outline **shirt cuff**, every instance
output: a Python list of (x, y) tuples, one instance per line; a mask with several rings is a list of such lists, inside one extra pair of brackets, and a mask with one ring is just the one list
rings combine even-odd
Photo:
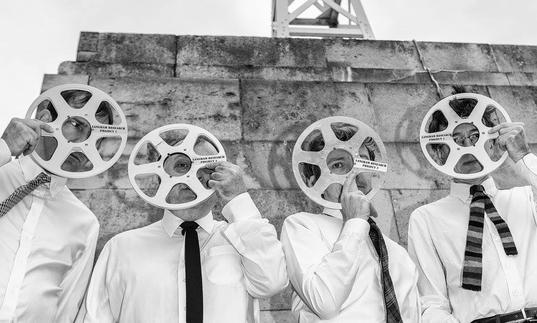
[(11, 159), (11, 152), (5, 140), (1, 139), (0, 140), (0, 166), (5, 164), (9, 162)]
[(525, 155), (522, 159), (517, 162), (517, 164), (521, 166), (525, 166), (525, 168), (533, 173), (533, 175), (537, 176), (537, 156), (532, 153), (530, 153)]
[(341, 236), (356, 236), (363, 239), (363, 238), (368, 237), (369, 233), (370, 227), (369, 223), (366, 220), (358, 218), (354, 218), (346, 221), (341, 232)]
[(228, 202), (224, 207), (222, 211), (222, 215), (231, 223), (245, 219), (257, 218), (261, 218), (261, 214), (253, 201), (250, 196), (249, 193), (245, 192), (237, 196)]

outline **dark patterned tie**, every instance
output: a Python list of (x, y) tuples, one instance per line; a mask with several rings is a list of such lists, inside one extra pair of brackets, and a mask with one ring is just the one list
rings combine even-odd
[(384, 239), (380, 230), (374, 221), (370, 217), (368, 220), (370, 227), (369, 235), (376, 251), (378, 255), (381, 267), (381, 278), (386, 311), (386, 323), (399, 323), (403, 322), (400, 312), (392, 280), (389, 271), (389, 264), (388, 253)]
[(198, 223), (191, 221), (186, 221), (181, 224), (182, 229), (182, 234), (185, 235), (185, 261), (186, 295), (186, 317), (187, 323), (203, 323), (203, 297), (202, 280), (199, 243), (196, 229), (198, 228)]
[(482, 271), (482, 247), (484, 224), (484, 215), (486, 213), (495, 226), (500, 236), (504, 250), (507, 255), (517, 255), (518, 253), (513, 238), (506, 222), (500, 217), (491, 200), (485, 193), (483, 186), (479, 185), (473, 185), (470, 189), (471, 199), (469, 221), (464, 261), (463, 275), (462, 282), (462, 288), (475, 291), (481, 291)]
[(5, 200), (0, 204), (0, 218), (6, 214), (17, 204), (25, 197), (32, 192), (38, 187), (43, 184), (51, 182), (51, 177), (45, 173), (42, 172), (33, 179), (26, 184), (19, 187)]

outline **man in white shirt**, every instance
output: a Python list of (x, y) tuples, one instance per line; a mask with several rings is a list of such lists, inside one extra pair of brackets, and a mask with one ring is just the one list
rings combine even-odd
[[(423, 322), (525, 322), (525, 318), (534, 318), (537, 313), (537, 275), (537, 218), (532, 187), (528, 186), (502, 190), (497, 189), (493, 179), (488, 176), (471, 180), (452, 179), (449, 196), (420, 207), (411, 214), (409, 225), (409, 252), (420, 270), (419, 287), (422, 298)], [(503, 123), (497, 126), (498, 120), (485, 115), (483, 122), (491, 128), (488, 132), (500, 135), (493, 144), (509, 154), (520, 174), (530, 182), (533, 188), (537, 188), (537, 157), (530, 153), (522, 123)], [(462, 124), (454, 130), (454, 141), (463, 146), (473, 145), (479, 137), (479, 133), (471, 124)], [(472, 155), (465, 155), (455, 167), (455, 171), (463, 174), (479, 172), (484, 168)], [(461, 99), (452, 103), (452, 108), (460, 114), (468, 115), (476, 104)], [(434, 132), (447, 125), (447, 120), (438, 114), (431, 124), (429, 131)], [(440, 146), (431, 151), (437, 155), (439, 161), (446, 157)], [(494, 161), (494, 148), (489, 146), (489, 154)]]
[[(288, 283), (283, 252), (274, 227), (263, 218), (246, 190), (241, 169), (228, 161), (209, 165), (197, 172), (198, 180), (206, 187), (215, 188), (217, 193), (192, 208), (180, 210), (165, 210), (162, 220), (141, 228), (121, 233), (112, 238), (104, 247), (95, 266), (85, 302), (87, 312), (84, 322), (106, 323), (110, 322), (141, 323), (151, 322), (182, 323), (259, 322), (259, 307), (258, 298), (267, 298), (282, 290)], [(171, 176), (185, 175), (191, 167), (191, 161), (183, 155), (173, 154), (164, 161), (164, 169)], [(168, 203), (183, 203), (192, 201), (197, 197), (188, 187), (182, 186), (170, 192)], [(214, 220), (211, 211), (219, 197), (226, 203), (221, 212), (228, 222)], [(201, 155), (215, 155), (218, 151), (207, 141), (201, 141), (194, 148)]]
[[(42, 105), (37, 110), (36, 120), (24, 119), (12, 119), (0, 140), (0, 245), (0, 322), (46, 322), (69, 323), (75, 320), (87, 286), (92, 268), (99, 227), (97, 219), (91, 211), (71, 193), (65, 184), (67, 179), (50, 174), (36, 164), (30, 156), (24, 156), (10, 162), (11, 156), (28, 155), (35, 149), (42, 156), (46, 157), (53, 153), (56, 147), (40, 135), (41, 131), (51, 132), (55, 131), (44, 122), (51, 122), (56, 116), (56, 112), (51, 105)], [(77, 118), (65, 123), (62, 129), (65, 136), (73, 140), (86, 136), (88, 131)], [(64, 95), (68, 104), (75, 105), (84, 105), (89, 99), (88, 92), (69, 92)], [(65, 168), (71, 170), (84, 169), (88, 160), (83, 156), (69, 156), (64, 163)], [(112, 114), (107, 109), (100, 109), (96, 118), (105, 123), (111, 123)]]
[[(325, 322), (391, 322), (419, 322), (420, 313), (417, 286), (417, 270), (407, 253), (403, 248), (382, 234), (370, 216), (376, 216), (376, 211), (364, 196), (371, 190), (371, 177), (366, 173), (350, 173), (354, 165), (352, 159), (344, 154), (329, 154), (326, 162), (330, 171), (336, 174), (349, 174), (343, 187), (332, 184), (324, 193), (324, 199), (333, 202), (342, 202), (342, 211), (325, 208), (322, 214), (302, 212), (287, 217), (283, 225), (281, 239), (286, 257), (288, 271), (293, 290), (292, 310), (300, 323)], [(348, 141), (358, 130), (351, 125), (343, 125), (334, 129), (335, 136), (342, 141)], [(359, 150), (361, 159), (375, 160), (374, 148), (368, 138)], [(318, 171), (306, 164), (303, 175), (309, 186), (313, 186), (320, 175)], [(317, 151), (325, 145), (321, 136), (311, 139), (304, 150)], [(378, 234), (383, 239), (379, 247)], [(384, 254), (379, 254), (378, 247)]]

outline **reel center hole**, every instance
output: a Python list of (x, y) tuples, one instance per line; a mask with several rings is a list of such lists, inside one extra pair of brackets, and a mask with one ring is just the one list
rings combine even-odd
[(74, 117), (68, 117), (66, 121), (62, 125), (62, 135), (66, 138), (68, 142), (72, 142), (77, 143), (83, 142), (88, 139), (91, 134), (91, 126), (89, 122), (83, 117), (76, 116)]
[(479, 139), (480, 135), (478, 128), (472, 123), (462, 123), (454, 128), (452, 135), (453, 139), (458, 146), (466, 147), (475, 146), (475, 145)]
[(185, 154), (181, 153), (173, 153), (166, 158), (164, 162), (164, 168), (165, 172), (171, 176), (182, 176), (189, 172), (191, 168), (192, 164), (192, 160)]
[(343, 149), (333, 149), (328, 155), (326, 159), (327, 166), (331, 174), (344, 175), (348, 173), (353, 169), (354, 165), (354, 160), (351, 154), (347, 151)]

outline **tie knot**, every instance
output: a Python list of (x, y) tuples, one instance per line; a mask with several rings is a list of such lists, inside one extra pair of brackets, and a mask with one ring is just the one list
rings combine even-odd
[(473, 195), (478, 192), (483, 193), (485, 192), (484, 187), (481, 185), (472, 185), (470, 188), (470, 194)]
[(51, 182), (51, 177), (47, 174), (43, 172), (42, 172), (36, 176), (33, 181), (38, 185)]
[(194, 221), (185, 221), (179, 226), (181, 226), (183, 230), (182, 231), (183, 236), (186, 232), (195, 230), (200, 226)]

